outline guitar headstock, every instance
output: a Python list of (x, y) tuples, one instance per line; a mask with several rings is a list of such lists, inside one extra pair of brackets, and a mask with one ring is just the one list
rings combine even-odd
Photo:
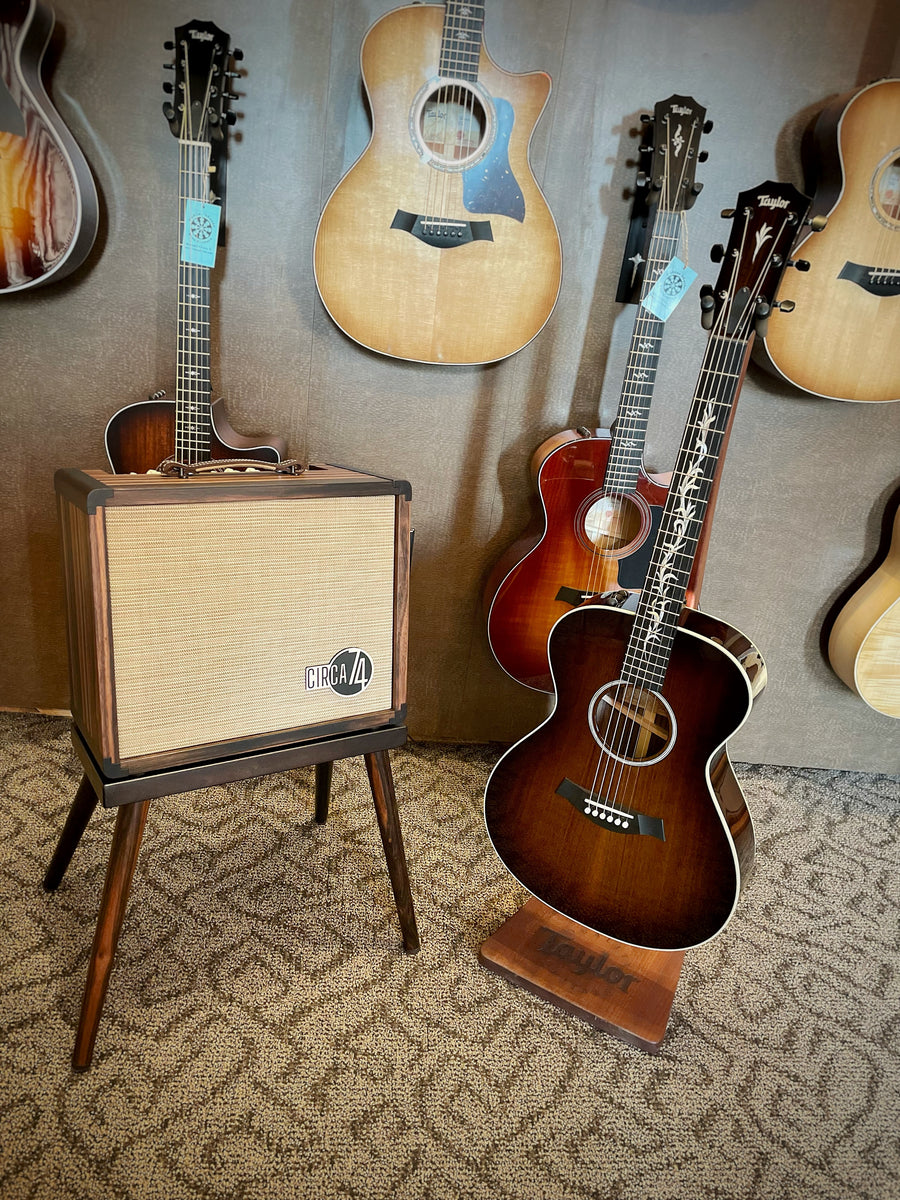
[[(715, 289), (707, 286), (701, 290), (702, 325), (720, 336), (747, 339), (755, 332), (764, 337), (766, 320), (774, 306), (790, 311), (794, 304), (788, 300), (776, 303), (775, 297), (785, 270), (791, 265), (790, 252), (808, 212), (810, 201), (791, 184), (767, 181), (756, 188), (739, 193), (735, 209), (723, 211), (722, 217), (734, 217), (728, 247), (714, 246), (711, 255), (714, 261), (721, 261), (722, 265)], [(801, 269), (809, 264), (797, 263)]]
[(235, 122), (237, 115), (226, 110), (226, 101), (237, 98), (229, 91), (230, 79), (237, 78), (232, 65), (243, 57), (240, 51), (229, 52), (230, 37), (211, 22), (196, 20), (176, 28), (174, 42), (165, 43), (165, 48), (174, 51), (174, 62), (165, 66), (174, 71), (174, 83), (164, 83), (164, 90), (172, 94), (174, 100), (164, 103), (163, 110), (172, 132), (179, 140), (216, 145), (218, 151), (225, 143), (227, 127)]
[(706, 152), (698, 150), (702, 134), (712, 130), (712, 122), (706, 120), (706, 110), (690, 97), (675, 95), (655, 104), (652, 122), (647, 117), (648, 137), (641, 150), (652, 154), (649, 167), (642, 175), (645, 183), (649, 185), (648, 204), (656, 203), (661, 209), (672, 212), (684, 211), (692, 206), (703, 185), (696, 181), (696, 165), (706, 160)]

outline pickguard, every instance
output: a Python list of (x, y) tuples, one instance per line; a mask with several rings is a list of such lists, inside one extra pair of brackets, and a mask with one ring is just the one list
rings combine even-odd
[(515, 118), (514, 110), (508, 101), (494, 98), (497, 124), (496, 135), (486, 154), (476, 163), (462, 172), (463, 202), (465, 209), (472, 212), (486, 212), (506, 216), (523, 223), (525, 216), (524, 196), (510, 168), (508, 151), (510, 138)]

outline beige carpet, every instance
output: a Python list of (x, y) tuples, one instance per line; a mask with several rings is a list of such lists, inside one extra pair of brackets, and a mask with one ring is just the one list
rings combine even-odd
[(330, 824), (313, 825), (311, 770), (153, 802), (91, 1071), (75, 1076), (69, 1063), (113, 814), (97, 812), (57, 894), (46, 895), (39, 884), (79, 778), (65, 720), (0, 713), (0, 956), (0, 1195), (5, 1200), (366, 1198), (500, 1200), (886, 1199), (900, 1195), (899, 777), (737, 766), (758, 826), (758, 866), (734, 920), (716, 941), (688, 955), (666, 1041), (656, 1058), (628, 1047), (483, 970), (475, 960), (478, 946), (525, 898), (491, 851), (480, 817), (482, 788), (498, 748), (414, 745), (393, 754), (394, 770), (422, 942), (418, 956), (403, 955), (363, 763), (337, 764)]

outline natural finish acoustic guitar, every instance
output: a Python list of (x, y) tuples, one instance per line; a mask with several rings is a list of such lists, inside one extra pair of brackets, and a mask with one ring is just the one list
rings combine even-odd
[(727, 757), (726, 743), (750, 712), (753, 688), (739, 661), (714, 638), (684, 626), (684, 601), (716, 468), (758, 323), (766, 319), (808, 201), (790, 185), (770, 182), (739, 195), (732, 232), (715, 291), (703, 289), (712, 329), (671, 482), (649, 570), (635, 614), (590, 601), (560, 617), (550, 635), (549, 654), (556, 696), (551, 717), (503, 756), (492, 771), (485, 792), (485, 818), (492, 843), (509, 871), (544, 904), (610, 938), (653, 950), (684, 950), (716, 936), (730, 919), (754, 851), (753, 824)]
[(534, 338), (553, 311), (561, 281), (561, 251), (555, 223), (528, 162), (530, 138), (551, 91), (546, 73), (510, 74), (495, 66), (483, 43), (484, 4), (449, 0), (443, 5), (413, 5), (390, 11), (370, 28), (361, 47), (361, 68), (373, 120), (369, 145), (326, 202), (315, 237), (315, 279), (325, 307), (338, 326), (353, 340), (379, 353), (413, 361), (448, 364), (475, 364), (506, 358)]
[(840, 610), (829, 635), (828, 654), (831, 665), (840, 678), (872, 708), (888, 716), (900, 718), (900, 506), (894, 520), (891, 547), (885, 560)]
[(220, 207), (209, 183), (212, 169), (218, 182), (224, 179), (226, 133), (234, 115), (225, 111), (231, 60), (228, 35), (209, 22), (194, 21), (175, 30), (173, 101), (163, 105), (164, 113), (179, 146), (176, 399), (161, 399), (165, 392), (117, 411), (108, 423), (105, 434), (107, 455), (114, 473), (150, 472), (171, 458), (186, 466), (216, 459), (254, 459), (278, 463), (286, 447), (281, 439), (271, 438), (264, 445), (235, 432), (226, 419), (223, 400), (211, 401), (210, 366), (210, 272), (218, 239)]
[[(542, 507), (543, 527), (537, 538), (527, 534), (507, 551), (487, 584), (491, 600), (486, 627), (491, 648), (500, 666), (517, 681), (539, 690), (552, 691), (546, 638), (559, 615), (591, 596), (618, 588), (640, 590), (645, 577), (666, 494), (667, 476), (649, 475), (642, 465), (646, 433), (665, 325), (649, 297), (684, 241), (683, 219), (701, 186), (695, 183), (698, 146), (706, 124), (704, 108), (691, 98), (675, 95), (655, 105), (651, 157), (646, 170), (650, 232), (641, 287), (617, 414), (611, 430), (570, 430), (546, 440), (533, 455), (532, 471)], [(669, 289), (685, 276), (669, 271)]]
[(84, 156), (51, 102), (41, 79), (42, 64), (54, 25), (53, 11), (34, 0), (5, 0), (0, 7), (0, 293), (18, 292), (63, 278), (82, 264), (93, 245), (98, 226), (98, 205), (95, 184)]
[(813, 131), (814, 159), (819, 175), (811, 210), (828, 218), (824, 236), (804, 240), (795, 250), (810, 269), (792, 280), (791, 293), (796, 306), (792, 314), (773, 312), (766, 337), (757, 346), (761, 363), (797, 387), (823, 397), (849, 401), (874, 402), (900, 400), (900, 79), (887, 79), (835, 99), (820, 114)]

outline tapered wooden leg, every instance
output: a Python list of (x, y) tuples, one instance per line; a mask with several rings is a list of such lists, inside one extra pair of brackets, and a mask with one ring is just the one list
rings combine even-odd
[(401, 927), (404, 948), (407, 953), (416, 953), (420, 946), (397, 807), (389, 756), (386, 750), (377, 750), (364, 755), (377, 816), (378, 823)]
[(95, 1040), (136, 863), (149, 804), (148, 800), (120, 806), (117, 813), (107, 873), (93, 943), (72, 1064), (76, 1070), (85, 1070), (90, 1066)]
[(316, 786), (315, 801), (315, 821), (320, 824), (325, 824), (328, 818), (331, 786), (333, 771), (333, 761), (329, 761), (316, 764), (315, 773)]
[(82, 779), (73, 801), (53, 856), (45, 874), (43, 886), (46, 891), (53, 891), (58, 887), (63, 877), (98, 802), (98, 797), (86, 774)]

